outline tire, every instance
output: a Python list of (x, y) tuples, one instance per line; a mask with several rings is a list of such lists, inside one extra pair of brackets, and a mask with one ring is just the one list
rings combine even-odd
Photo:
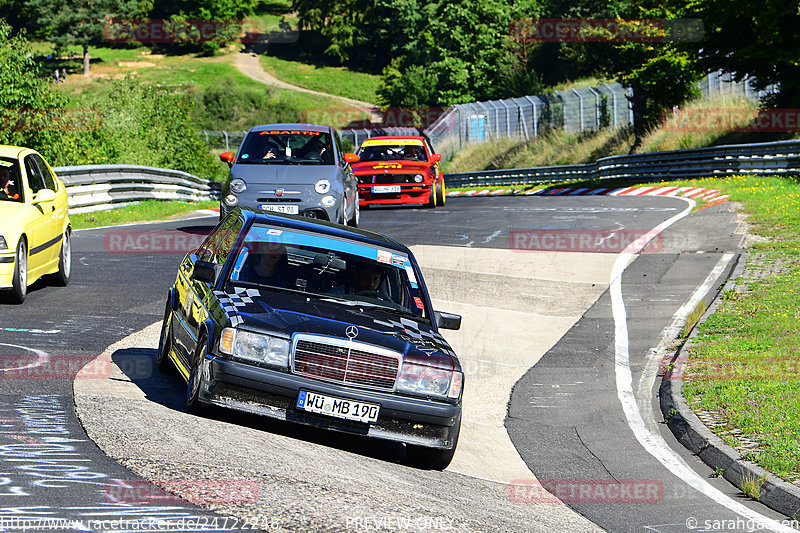
[(430, 196), (428, 202), (424, 204), (425, 207), (430, 208), (435, 208), (436, 206), (436, 184), (434, 183), (431, 187), (431, 191)]
[(27, 292), (27, 264), (28, 260), (27, 249), (27, 242), (21, 238), (17, 246), (14, 272), (12, 282), (12, 287), (10, 291), (9, 298), (9, 302), (20, 304), (24, 302)]
[(59, 265), (58, 270), (53, 276), (53, 281), (56, 286), (66, 286), (69, 281), (71, 273), (71, 234), (69, 228), (63, 233), (61, 248), (59, 255)]
[(356, 196), (353, 217), (349, 222), (348, 225), (352, 227), (358, 227), (360, 220), (360, 213), (359, 200)]
[(412, 465), (422, 469), (443, 470), (450, 464), (456, 451), (457, 443), (460, 432), (461, 422), (459, 418), (458, 426), (453, 439), (454, 442), (452, 448), (448, 449), (431, 448), (417, 445), (406, 445), (406, 457), (408, 462)]
[(441, 181), (436, 182), (436, 188), (435, 186), (436, 191), (435, 196), (436, 194), (436, 204), (440, 206), (444, 205), (446, 201), (446, 196), (445, 185), (443, 179), (439, 180)]
[(204, 415), (208, 410), (207, 406), (200, 401), (200, 390), (203, 384), (203, 377), (200, 365), (206, 354), (206, 341), (205, 337), (200, 337), (192, 362), (189, 379), (187, 385), (187, 408), (189, 412), (198, 415)]
[(156, 367), (161, 373), (168, 374), (174, 374), (176, 370), (174, 364), (168, 356), (172, 348), (171, 322), (172, 316), (171, 301), (168, 299), (161, 330), (158, 350), (156, 358)]

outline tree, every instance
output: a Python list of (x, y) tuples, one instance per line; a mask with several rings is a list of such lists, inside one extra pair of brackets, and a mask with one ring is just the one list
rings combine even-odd
[(34, 58), (30, 45), (23, 34), (12, 36), (12, 29), (4, 20), (0, 18), (0, 63), (3, 67), (0, 71), (0, 144), (8, 144), (34, 147), (48, 155), (48, 149), (60, 134), (57, 122), (59, 113), (65, 102), (51, 90), (46, 78), (40, 75), (40, 69)]
[(88, 76), (90, 69), (89, 46), (96, 46), (104, 43), (103, 31), (109, 19), (130, 17), (138, 12), (139, 6), (136, 0), (30, 0), (29, 7), (36, 15), (36, 23), (42, 30), (47, 40), (61, 50), (70, 45), (79, 45), (83, 47), (83, 73)]
[[(430, 106), (445, 106), (459, 103), (518, 95), (507, 92), (527, 83), (532, 88), (538, 86), (537, 78), (528, 73), (527, 54), (520, 54), (512, 42), (510, 28), (513, 20), (539, 12), (540, 4), (535, 0), (525, 0), (511, 4), (500, 0), (457, 0), (438, 4), (424, 20), (424, 26), (402, 56), (394, 61), (384, 72), (378, 94), (384, 104), (402, 105), (401, 100), (417, 101)], [(418, 80), (425, 80), (428, 85), (420, 86)]]
[(772, 84), (779, 85), (779, 93), (765, 103), (780, 107), (797, 107), (800, 103), (800, 41), (797, 37), (797, 29), (800, 25), (800, 6), (796, 0), (765, 0), (761, 2), (740, 2), (736, 0), (693, 0), (688, 7), (688, 14), (702, 19), (705, 29), (700, 60), (703, 67), (708, 71), (720, 69), (733, 73), (737, 79), (755, 75), (757, 88), (763, 89)]

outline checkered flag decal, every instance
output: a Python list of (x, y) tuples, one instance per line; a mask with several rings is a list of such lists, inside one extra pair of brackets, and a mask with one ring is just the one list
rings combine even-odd
[(230, 320), (232, 326), (236, 326), (244, 321), (238, 314), (238, 308), (243, 307), (253, 302), (252, 297), (256, 297), (260, 296), (260, 292), (256, 289), (248, 289), (240, 287), (235, 287), (235, 293), (231, 294), (223, 291), (213, 291), (226, 314)]

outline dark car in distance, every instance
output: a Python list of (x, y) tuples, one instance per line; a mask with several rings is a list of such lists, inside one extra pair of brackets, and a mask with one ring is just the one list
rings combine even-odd
[(306, 218), (236, 208), (224, 217), (196, 251), (186, 255), (168, 295), (157, 357), (158, 368), (166, 373), (176, 369), (187, 383), (187, 407), (196, 412), (211, 404), (312, 426), (405, 443), (408, 460), (417, 466), (444, 469), (453, 457), (460, 429), (463, 374), (458, 358), (438, 330), (460, 328), (460, 316), (434, 311), (417, 263), (409, 249), (395, 240), (379, 234)]

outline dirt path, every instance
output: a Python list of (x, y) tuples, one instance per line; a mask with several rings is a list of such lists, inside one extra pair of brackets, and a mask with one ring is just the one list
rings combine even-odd
[(265, 84), (276, 87), (335, 99), (358, 109), (367, 114), (372, 122), (381, 122), (381, 117), (379, 108), (373, 104), (366, 102), (321, 92), (293, 85), (278, 79), (264, 70), (257, 55), (250, 53), (237, 53), (235, 59), (235, 65), (239, 71), (250, 78)]

